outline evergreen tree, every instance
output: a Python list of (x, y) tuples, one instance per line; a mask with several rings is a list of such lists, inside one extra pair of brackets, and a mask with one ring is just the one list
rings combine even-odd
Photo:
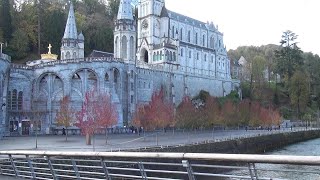
[(2, 0), (1, 7), (0, 24), (1, 30), (2, 28), (3, 37), (4, 41), (9, 42), (11, 40), (13, 31), (12, 23), (11, 12), (12, 6), (11, 8), (10, 0)]

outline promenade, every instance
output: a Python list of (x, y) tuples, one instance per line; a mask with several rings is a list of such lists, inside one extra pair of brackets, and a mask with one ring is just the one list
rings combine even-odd
[(218, 131), (198, 131), (186, 132), (178, 131), (180, 132), (167, 131), (166, 133), (162, 132), (145, 133), (145, 135), (131, 134), (108, 134), (108, 140), (106, 145), (106, 137), (103, 135), (96, 135), (92, 140), (92, 145), (85, 145), (85, 136), (69, 136), (67, 143), (65, 140), (65, 136), (60, 135), (50, 136), (38, 136), (37, 141), (37, 149), (36, 146), (36, 136), (20, 137), (6, 137), (0, 141), (0, 151), (9, 150), (36, 150), (67, 151), (120, 151), (131, 149), (144, 148), (148, 147), (181, 145), (199, 143), (206, 141), (222, 141), (227, 139), (242, 138), (266, 134), (275, 133), (288, 132), (291, 130), (275, 130), (271, 131), (261, 130), (247, 130), (249, 131), (241, 130), (220, 130)]

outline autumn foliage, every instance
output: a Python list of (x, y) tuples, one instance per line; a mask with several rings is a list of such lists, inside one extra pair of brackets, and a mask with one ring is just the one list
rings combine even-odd
[(151, 130), (159, 128), (164, 128), (170, 126), (174, 124), (174, 107), (171, 103), (166, 100), (164, 94), (163, 89), (159, 90), (161, 91), (155, 92), (153, 94), (150, 103), (138, 106), (133, 120), (133, 125), (138, 127), (140, 126), (145, 128), (143, 129)]
[(209, 96), (206, 100), (205, 106), (199, 106), (194, 103), (189, 97), (185, 97), (181, 104), (177, 108), (177, 110), (175, 118), (177, 122), (177, 126), (184, 128), (188, 128), (192, 129), (197, 128), (208, 128), (214, 126), (225, 126), (229, 127), (248, 126), (258, 126), (267, 127), (280, 124), (280, 115), (279, 111), (270, 106), (271, 107), (263, 107), (260, 103), (256, 102), (252, 102), (248, 100), (243, 100), (239, 102), (235, 102), (229, 99), (222, 100), (218, 98)]
[(83, 135), (92, 135), (97, 129), (102, 128), (110, 127), (116, 125), (117, 121), (117, 114), (115, 106), (112, 103), (110, 97), (106, 94), (98, 94), (96, 91), (92, 90), (90, 91), (86, 92), (84, 101), (80, 111), (79, 110), (76, 114), (77, 120), (76, 126), (80, 128)]
[(60, 102), (60, 108), (58, 112), (57, 111), (56, 121), (59, 126), (63, 126), (65, 127), (67, 131), (66, 132), (66, 140), (67, 142), (68, 128), (71, 127), (75, 122), (74, 111), (71, 107), (70, 101), (70, 97), (69, 96), (65, 96)]

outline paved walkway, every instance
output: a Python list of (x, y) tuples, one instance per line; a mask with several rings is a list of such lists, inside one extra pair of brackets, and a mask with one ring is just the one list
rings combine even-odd
[[(283, 131), (271, 131), (261, 130), (263, 131), (255, 130), (252, 131), (238, 130), (232, 131), (215, 131), (179, 132), (171, 132), (147, 133), (144, 135), (139, 136), (136, 134), (114, 134), (108, 135), (108, 140), (106, 145), (106, 138), (102, 135), (96, 136), (93, 138), (91, 146), (85, 145), (85, 136), (69, 136), (67, 142), (65, 141), (65, 137), (60, 135), (54, 136), (39, 136), (37, 139), (37, 150), (66, 151), (116, 151), (128, 149), (132, 149), (148, 147), (174, 145), (189, 144), (211, 140), (223, 140), (233, 138), (253, 136), (260, 134), (274, 133), (285, 132)], [(1, 140), (0, 141), (0, 151), (9, 150), (36, 150), (36, 137), (31, 137), (7, 137)]]

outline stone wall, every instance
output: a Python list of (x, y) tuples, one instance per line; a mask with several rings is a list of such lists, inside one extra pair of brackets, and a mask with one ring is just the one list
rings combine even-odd
[(5, 134), (6, 120), (5, 122), (6, 116), (6, 96), (8, 85), (9, 71), (10, 63), (9, 59), (6, 58), (2, 56), (0, 56), (0, 139)]
[(231, 140), (218, 142), (208, 143), (195, 144), (186, 146), (182, 146), (162, 148), (146, 149), (142, 149), (139, 151), (152, 152), (173, 152), (196, 153), (217, 153), (240, 154), (253, 154), (262, 153), (273, 150), (292, 144), (313, 139), (320, 137), (320, 130), (315, 130), (313, 131), (306, 131), (285, 133), (259, 136), (243, 139)]

